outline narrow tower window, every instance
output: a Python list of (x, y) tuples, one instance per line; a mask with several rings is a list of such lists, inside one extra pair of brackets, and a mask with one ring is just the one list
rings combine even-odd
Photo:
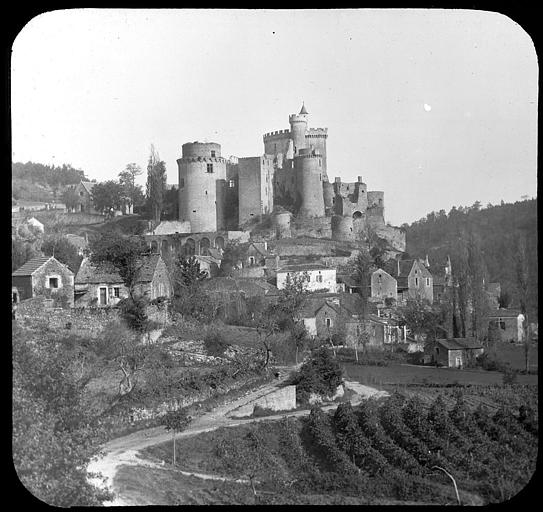
[(213, 165), (212, 163), (208, 163), (207, 166), (207, 173), (213, 173)]
[(211, 150), (211, 157), (215, 157), (216, 155), (216, 154), (215, 150)]

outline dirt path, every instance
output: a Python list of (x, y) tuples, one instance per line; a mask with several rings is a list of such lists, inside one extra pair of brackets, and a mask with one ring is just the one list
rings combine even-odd
[[(91, 461), (87, 469), (89, 473), (99, 473), (105, 478), (105, 482), (96, 478), (91, 475), (89, 480), (99, 486), (109, 488), (115, 495), (113, 500), (103, 504), (107, 506), (137, 505), (129, 497), (121, 495), (115, 485), (115, 476), (120, 466), (143, 466), (170, 470), (172, 468), (143, 459), (138, 453), (147, 447), (163, 443), (171, 440), (173, 435), (162, 426), (137, 431), (133, 433), (110, 441), (103, 446), (101, 455)], [(274, 390), (288, 378), (290, 372), (285, 372), (284, 376), (251, 392), (236, 400), (218, 407), (194, 420), (187, 429), (177, 435), (177, 439), (193, 436), (201, 433), (215, 430), (222, 427), (231, 427), (254, 422), (279, 420), (286, 416), (302, 416), (308, 414), (309, 410), (299, 410), (272, 416), (244, 419), (235, 419), (227, 417), (229, 412), (241, 406), (245, 405)], [(346, 387), (352, 389), (356, 394), (350, 402), (354, 405), (371, 396), (383, 396), (383, 392), (355, 382), (346, 381)], [(225, 477), (180, 471), (181, 473), (207, 479), (224, 479)], [(336, 408), (337, 404), (322, 407), (325, 410)]]

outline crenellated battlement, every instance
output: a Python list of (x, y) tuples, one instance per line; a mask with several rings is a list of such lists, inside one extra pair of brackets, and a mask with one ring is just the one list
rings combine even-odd
[(268, 140), (281, 139), (285, 138), (285, 135), (290, 135), (290, 129), (282, 129), (284, 130), (280, 130), (267, 133), (263, 135), (263, 137), (264, 141)]
[(294, 156), (295, 159), (310, 158), (322, 158), (322, 155), (318, 154), (299, 154)]
[(177, 160), (177, 162), (187, 163), (188, 162), (194, 163), (195, 162), (205, 162), (212, 163), (214, 162), (227, 163), (226, 159), (222, 157), (205, 157), (199, 156), (197, 157), (183, 157)]

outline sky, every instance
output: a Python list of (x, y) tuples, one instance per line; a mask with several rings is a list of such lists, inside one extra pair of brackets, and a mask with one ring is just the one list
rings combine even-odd
[(263, 154), (263, 133), (288, 128), (288, 115), (299, 111), (303, 100), (309, 113), (309, 126), (328, 128), (327, 151), (328, 177), (354, 182), (361, 175), (369, 190), (385, 191), (385, 219), (395, 225), (412, 222), (442, 209), (448, 212), (452, 206), (510, 202), (537, 195), (537, 132), (538, 64), (533, 42), (521, 26), (505, 15), (490, 11), (427, 9), (250, 10), (78, 9), (46, 12), (30, 20), (13, 42), (11, 67), (12, 161), (74, 166), (98, 181), (113, 179), (132, 161), (145, 171), (152, 143), (166, 164), (169, 183), (178, 184), (176, 160), (181, 156), (181, 144), (198, 140), (220, 143), (223, 156), (255, 156)]

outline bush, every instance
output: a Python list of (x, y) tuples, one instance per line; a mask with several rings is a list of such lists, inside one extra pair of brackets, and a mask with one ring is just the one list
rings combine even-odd
[(225, 341), (221, 332), (216, 329), (210, 329), (206, 334), (204, 338), (204, 346), (208, 355), (210, 356), (217, 357), (223, 356), (226, 350), (230, 345), (230, 344)]
[(146, 301), (143, 299), (137, 299), (127, 298), (120, 301), (118, 305), (123, 319), (131, 329), (140, 332), (144, 332), (148, 326), (148, 320), (146, 310)]
[(508, 366), (506, 366), (503, 371), (503, 384), (506, 385), (511, 385), (516, 383), (517, 379), (517, 371)]
[(312, 352), (310, 360), (305, 363), (294, 378), (292, 383), (296, 385), (297, 399), (301, 402), (306, 402), (309, 398), (310, 393), (314, 393), (324, 396), (333, 395), (338, 387), (342, 382), (342, 370), (337, 361), (332, 356), (326, 347), (320, 347)]

